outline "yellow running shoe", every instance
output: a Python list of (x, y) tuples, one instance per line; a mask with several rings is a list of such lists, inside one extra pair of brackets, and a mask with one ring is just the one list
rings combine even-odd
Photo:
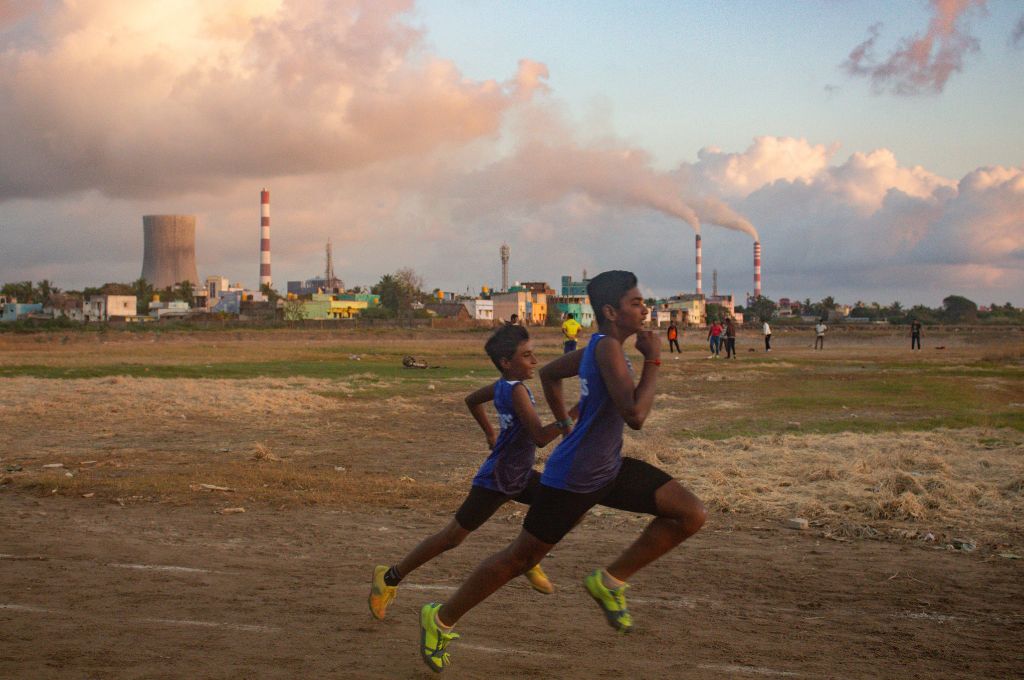
[(614, 590), (606, 588), (602, 579), (602, 573), (599, 568), (583, 579), (587, 591), (598, 604), (604, 613), (609, 624), (620, 633), (628, 633), (632, 627), (632, 620), (627, 608), (625, 594), (628, 585), (624, 584)]
[(374, 569), (368, 601), (370, 610), (373, 616), (379, 620), (384, 620), (387, 608), (395, 598), (397, 593), (397, 586), (389, 586), (384, 583), (384, 576), (390, 567), (382, 565), (378, 565)]
[(539, 564), (537, 564), (526, 572), (524, 574), (530, 583), (534, 590), (544, 594), (552, 594), (555, 589), (553, 585)]
[(450, 642), (459, 638), (458, 634), (451, 632), (443, 632), (437, 623), (436, 615), (442, 604), (438, 603), (428, 603), (421, 608), (420, 624), (421, 630), (421, 656), (433, 672), (440, 673), (450, 664), (450, 657), (446, 649)]

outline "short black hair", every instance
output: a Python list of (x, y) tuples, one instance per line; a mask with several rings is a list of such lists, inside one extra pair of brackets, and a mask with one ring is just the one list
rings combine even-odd
[(567, 314), (567, 318), (572, 319), (574, 319), (574, 313), (571, 312)]
[(603, 311), (604, 305), (610, 305), (617, 308), (623, 296), (631, 289), (637, 286), (638, 279), (634, 273), (622, 270), (610, 270), (599, 274), (588, 282), (587, 290), (597, 323), (601, 326), (606, 320)]
[(484, 349), (498, 370), (502, 371), (501, 360), (511, 360), (520, 344), (529, 339), (529, 333), (525, 327), (516, 325), (503, 325), (495, 331), (486, 343)]

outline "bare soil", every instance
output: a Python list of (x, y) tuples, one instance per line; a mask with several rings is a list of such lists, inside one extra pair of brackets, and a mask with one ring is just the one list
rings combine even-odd
[[(443, 599), (475, 565), (518, 533), (523, 509), (508, 505), (462, 546), (408, 576), (385, 622), (370, 618), (365, 599), (372, 565), (391, 562), (450, 519), (483, 455), (483, 440), (460, 400), (494, 373), (480, 351), (485, 334), (394, 333), (372, 336), (305, 333), (207, 334), (56, 339), (51, 336), (0, 337), (0, 369), (213, 366), (225, 362), (320, 361), (359, 366), (327, 377), (279, 374), (239, 378), (145, 378), (132, 374), (75, 379), (15, 375), (0, 378), (0, 678), (411, 678), (432, 676), (417, 655), (419, 605)], [(682, 359), (666, 361), (654, 418), (626, 443), (627, 452), (664, 466), (705, 500), (712, 512), (706, 527), (686, 544), (636, 576), (629, 595), (637, 631), (616, 636), (580, 586), (583, 575), (611, 560), (643, 527), (644, 517), (597, 509), (544, 561), (558, 591), (546, 597), (515, 581), (461, 620), (449, 676), (456, 678), (904, 678), (995, 678), (1024, 676), (1024, 527), (1024, 436), (1018, 427), (988, 427), (969, 414), (975, 403), (1011, 414), (1024, 406), (1019, 353), (959, 335), (910, 360), (889, 335), (860, 334), (846, 344), (839, 336), (825, 355), (778, 341), (772, 356), (745, 354), (734, 364), (709, 360), (689, 336)], [(810, 380), (827, 397), (817, 410), (799, 401), (772, 406), (778, 430), (711, 439), (695, 435), (696, 423), (715, 421), (740, 429), (781, 385)], [(926, 398), (903, 414), (907, 393), (863, 392), (878, 374), (940, 376), (930, 389), (941, 389), (947, 370), (964, 404), (949, 396), (933, 407)], [(917, 414), (973, 423), (970, 427), (902, 429)], [(391, 372), (405, 353), (424, 357), (444, 370)], [(557, 336), (541, 330), (536, 343), (554, 357)], [(839, 424), (839, 431), (806, 431), (809, 422)], [(866, 419), (878, 425), (844, 432), (843, 423)], [(787, 529), (787, 518), (808, 518), (808, 530)]]

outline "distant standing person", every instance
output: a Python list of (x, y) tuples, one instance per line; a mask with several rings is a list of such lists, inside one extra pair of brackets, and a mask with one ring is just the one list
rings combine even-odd
[(510, 317), (509, 321), (505, 324), (508, 325), (520, 325), (519, 320), (518, 314), (514, 313), (510, 316)]
[(734, 321), (732, 317), (730, 317), (726, 320), (725, 331), (725, 341), (727, 356), (727, 358), (736, 358), (736, 329)]
[(564, 339), (563, 346), (563, 353), (568, 353), (576, 350), (577, 346), (577, 334), (582, 327), (580, 323), (575, 320), (574, 313), (568, 313), (567, 318), (563, 323), (561, 327)]
[(824, 349), (824, 340), (825, 334), (828, 329), (823, 320), (819, 320), (815, 327), (815, 349)]
[(765, 347), (766, 352), (771, 352), (771, 336), (772, 334), (771, 329), (767, 320), (763, 321), (763, 331)]
[(709, 358), (719, 358), (722, 331), (722, 327), (716, 318), (709, 327), (708, 336), (709, 345), (711, 354), (710, 354)]
[(921, 331), (922, 323), (915, 318), (911, 320), (910, 326), (912, 345), (912, 350), (921, 350), (920, 338), (921, 340)]
[(667, 337), (671, 354), (673, 351), (681, 353), (681, 351), (678, 340), (678, 328), (674, 322), (670, 322), (667, 331)]

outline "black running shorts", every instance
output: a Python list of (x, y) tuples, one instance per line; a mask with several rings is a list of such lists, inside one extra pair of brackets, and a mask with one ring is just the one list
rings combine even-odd
[(587, 493), (577, 493), (540, 485), (523, 525), (524, 529), (540, 541), (552, 545), (558, 543), (595, 504), (631, 512), (658, 515), (654, 493), (662, 486), (673, 479), (669, 474), (650, 464), (640, 460), (626, 457), (622, 461), (622, 465), (616, 478), (600, 489)]
[(529, 505), (534, 498), (536, 493), (540, 486), (540, 472), (532, 470), (527, 485), (523, 491), (516, 495), (507, 495), (498, 491), (479, 486), (473, 485), (467, 497), (455, 514), (455, 520), (466, 531), (474, 531), (482, 525), (493, 515), (496, 510), (508, 501), (515, 501)]

